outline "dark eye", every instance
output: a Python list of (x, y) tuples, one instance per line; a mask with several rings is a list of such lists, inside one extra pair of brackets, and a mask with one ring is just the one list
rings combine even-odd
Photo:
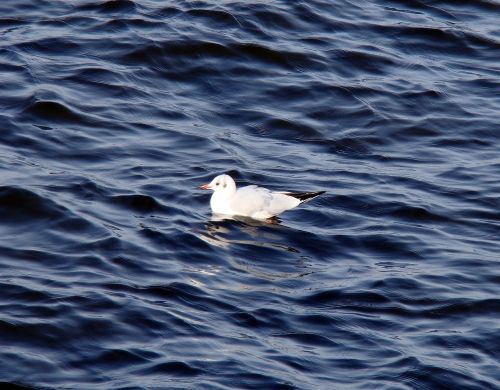
[(216, 185), (217, 186), (220, 184), (217, 182)]

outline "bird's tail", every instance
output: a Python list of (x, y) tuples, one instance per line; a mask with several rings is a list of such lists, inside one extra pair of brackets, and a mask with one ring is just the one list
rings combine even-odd
[(317, 192), (283, 192), (284, 195), (287, 195), (295, 198), (300, 200), (301, 204), (308, 201), (326, 192), (324, 191), (319, 191)]

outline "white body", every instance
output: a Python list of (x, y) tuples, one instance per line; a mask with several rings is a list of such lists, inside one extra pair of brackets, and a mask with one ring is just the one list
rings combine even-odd
[(253, 185), (244, 187), (237, 189), (234, 181), (229, 175), (219, 175), (209, 184), (199, 187), (203, 189), (210, 189), (214, 191), (210, 201), (212, 212), (216, 214), (221, 214), (233, 216), (241, 216), (264, 220), (278, 215), (285, 211), (296, 207), (302, 202), (298, 199), (280, 192), (274, 192), (267, 189)]

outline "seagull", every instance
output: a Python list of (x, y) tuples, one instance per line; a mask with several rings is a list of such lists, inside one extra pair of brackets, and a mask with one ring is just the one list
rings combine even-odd
[(226, 174), (215, 177), (209, 184), (201, 185), (199, 188), (205, 190), (213, 190), (210, 205), (213, 213), (231, 216), (236, 216), (247, 217), (258, 220), (269, 220), (270, 222), (278, 215), (285, 211), (296, 207), (300, 204), (310, 200), (324, 193), (326, 191), (308, 192), (277, 192), (261, 187), (254, 185), (247, 186), (237, 189), (236, 184), (232, 177)]

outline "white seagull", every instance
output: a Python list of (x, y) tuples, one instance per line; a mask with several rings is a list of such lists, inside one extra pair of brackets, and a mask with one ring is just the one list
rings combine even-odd
[(227, 173), (216, 177), (208, 184), (203, 185), (198, 188), (213, 191), (210, 203), (213, 214), (222, 214), (232, 216), (241, 216), (259, 220), (271, 220), (278, 215), (285, 211), (293, 208), (324, 193), (326, 191), (310, 192), (276, 192), (254, 185), (247, 186), (237, 189), (235, 181)]

